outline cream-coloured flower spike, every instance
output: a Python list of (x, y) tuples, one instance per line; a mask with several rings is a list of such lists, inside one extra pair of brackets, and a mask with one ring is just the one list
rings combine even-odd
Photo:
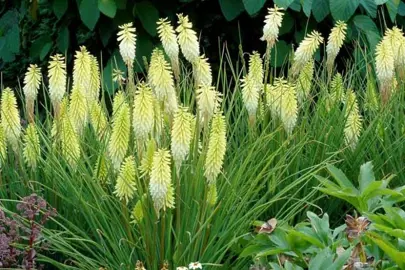
[(205, 162), (205, 168), (204, 175), (207, 179), (209, 185), (214, 184), (221, 170), (226, 150), (226, 126), (225, 117), (219, 112), (214, 115), (211, 126), (211, 130), (209, 138), (207, 155)]
[(5, 88), (2, 93), (1, 98), (1, 108), (0, 106), (1, 123), (8, 142), (12, 147), (14, 151), (17, 151), (18, 147), (19, 140), (21, 135), (21, 127), (20, 116), (19, 111), (17, 107), (17, 101), (14, 92), (9, 88)]
[(314, 70), (314, 60), (310, 60), (304, 67), (300, 72), (298, 79), (297, 86), (297, 91), (298, 103), (301, 104), (309, 97), (311, 88)]
[(169, 198), (166, 196), (172, 192), (171, 173), (171, 169), (170, 164), (171, 164), (169, 151), (166, 149), (158, 149), (155, 153), (153, 157), (152, 168), (150, 178), (149, 188), (154, 204), (155, 209), (158, 214), (162, 208), (165, 212), (166, 208), (172, 208), (174, 205), (174, 198)]
[(355, 93), (351, 90), (348, 90), (346, 94), (347, 95), (346, 100), (346, 112), (345, 110), (346, 122), (344, 131), (345, 141), (346, 143), (353, 152), (357, 145), (360, 135), (362, 127), (362, 118), (360, 114), (356, 97)]
[(196, 32), (192, 28), (192, 24), (189, 20), (188, 16), (183, 16), (183, 14), (177, 14), (179, 26), (175, 29), (178, 34), (178, 41), (182, 53), (188, 62), (193, 63), (198, 60), (199, 54), (200, 56), (199, 44)]
[(146, 154), (142, 156), (141, 164), (139, 168), (140, 173), (141, 177), (143, 177), (149, 175), (152, 169), (153, 157), (157, 147), (156, 143), (154, 139), (150, 139), (147, 143), (146, 152)]
[(242, 93), (242, 98), (249, 115), (249, 119), (254, 123), (259, 102), (260, 90), (250, 73), (244, 77), (241, 81)]
[[(135, 224), (141, 222), (144, 217), (143, 205), (142, 198), (136, 202), (136, 203), (131, 213), (131, 217), (132, 221), (131, 223)], [(135, 270), (137, 270), (136, 267)], [(144, 195), (146, 195), (145, 193)]]
[(394, 76), (394, 60), (395, 62), (394, 56), (393, 49), (390, 43), (385, 38), (376, 46), (376, 53), (375, 60), (377, 77), (379, 81), (380, 85), (380, 90), (382, 98), (383, 103), (386, 103), (389, 99), (391, 92), (392, 81)]
[(93, 128), (98, 137), (99, 141), (103, 141), (103, 140), (108, 133), (108, 121), (105, 113), (99, 102), (95, 101), (91, 103), (90, 108), (90, 114), (89, 112), (90, 117), (90, 121)]
[(266, 41), (268, 45), (268, 48), (271, 49), (274, 45), (277, 40), (279, 34), (279, 30), (281, 26), (283, 18), (284, 13), (282, 12), (284, 8), (280, 8), (275, 5), (274, 8), (268, 8), (268, 15), (266, 15), (264, 22), (265, 24), (263, 30), (263, 35), (261, 38), (262, 41)]
[(3, 129), (2, 125), (0, 125), (0, 170), (3, 166), (3, 164), (6, 158), (7, 152), (7, 145), (6, 136)]
[(192, 123), (193, 115), (189, 112), (187, 107), (179, 107), (174, 117), (171, 134), (171, 150), (174, 161), (177, 169), (178, 174), (180, 169), (181, 164), (186, 158), (190, 150), (190, 146), (192, 138)]
[(90, 102), (97, 101), (99, 101), (98, 100), (100, 93), (100, 70), (98, 61), (96, 57), (92, 55), (91, 56), (91, 70), (90, 89), (89, 93), (90, 95)]
[(153, 94), (151, 89), (148, 85), (144, 83), (140, 83), (135, 94), (134, 100), (133, 111), (133, 127), (136, 138), (142, 141), (148, 138), (148, 136), (152, 133), (154, 124), (154, 110), (153, 106), (154, 100)]
[(344, 40), (346, 36), (347, 25), (345, 22), (341, 21), (337, 21), (335, 26), (332, 29), (330, 34), (328, 38), (328, 42), (326, 47), (327, 55), (327, 66), (329, 74), (331, 74), (336, 57), (338, 54), (343, 44)]
[(323, 42), (323, 38), (320, 33), (314, 30), (312, 33), (308, 34), (306, 38), (302, 41), (297, 49), (296, 49), (294, 57), (294, 61), (291, 70), (293, 76), (296, 76), (306, 63), (312, 59), (314, 54), (319, 47), (322, 42)]
[(97, 161), (95, 165), (94, 172), (93, 171), (94, 176), (101, 184), (105, 184), (107, 182), (107, 178), (109, 169), (109, 165), (107, 157), (104, 151), (102, 151), (99, 155)]
[(81, 154), (79, 138), (76, 132), (72, 123), (69, 118), (68, 113), (63, 114), (65, 115), (61, 115), (60, 124), (61, 122), (60, 136), (62, 156), (66, 159), (69, 165), (75, 170), (77, 166), (77, 163), (79, 159)]
[(25, 73), (23, 90), (26, 100), (35, 101), (37, 97), (38, 91), (40, 87), (41, 79), (41, 72), (39, 67), (35, 64), (31, 64), (28, 68), (26, 73)]
[(166, 53), (169, 57), (171, 61), (172, 68), (176, 78), (179, 78), (180, 73), (179, 60), (179, 46), (177, 42), (177, 37), (175, 31), (173, 27), (170, 23), (167, 18), (162, 19), (162, 18), (156, 23), (158, 24), (158, 28), (157, 28), (160, 40), (161, 40), (163, 47)]
[(134, 156), (128, 156), (124, 161), (122, 165), (116, 182), (114, 194), (122, 201), (123, 201), (127, 204), (134, 196), (136, 189), (136, 167), (135, 160)]
[(113, 109), (112, 132), (108, 146), (108, 150), (109, 156), (115, 169), (119, 170), (121, 163), (125, 156), (128, 149), (129, 142), (130, 136), (130, 130), (131, 126), (130, 121), (130, 109), (123, 92), (118, 91), (114, 98)]
[(279, 91), (283, 91), (280, 94), (280, 118), (283, 124), (284, 128), (288, 135), (291, 135), (294, 128), (296, 124), (298, 116), (298, 110), (297, 95), (295, 85), (287, 83), (279, 86)]
[(197, 91), (197, 105), (200, 115), (201, 124), (202, 123), (206, 121), (207, 124), (213, 116), (215, 112), (219, 110), (222, 99), (219, 92), (215, 90), (215, 88), (211, 86), (201, 86)]
[(173, 87), (168, 93), (168, 95), (164, 102), (164, 107), (165, 111), (169, 116), (173, 116), (177, 110), (178, 108), (178, 102), (176, 93)]
[(37, 167), (38, 160), (40, 156), (40, 144), (37, 129), (34, 123), (30, 123), (26, 129), (26, 133), (24, 137), (24, 144), (23, 153), (24, 159), (27, 165), (33, 169)]
[(84, 92), (86, 99), (90, 99), (90, 92), (92, 67), (91, 69), (92, 62), (92, 56), (87, 50), (85, 46), (80, 46), (80, 50), (75, 52), (75, 57), (73, 71), (73, 88), (80, 87), (80, 91)]
[(156, 47), (152, 53), (148, 74), (148, 81), (158, 101), (162, 102), (167, 99), (169, 92), (175, 91), (174, 87), (174, 83), (172, 73), (169, 65), (165, 59), (164, 60), (164, 55), (162, 51), (157, 48)]
[(263, 86), (264, 73), (263, 68), (263, 62), (261, 57), (259, 53), (255, 51), (250, 55), (249, 62), (249, 73), (248, 73), (251, 78), (256, 86), (260, 92)]
[(208, 63), (208, 59), (207, 57), (206, 59), (204, 55), (201, 55), (193, 64), (193, 75), (195, 83), (195, 86), (198, 87), (203, 85), (207, 86), (211, 86), (212, 84), (212, 73), (210, 64)]
[(123, 59), (127, 66), (132, 67), (135, 59), (136, 43), (136, 33), (135, 35), (136, 30), (133, 26), (132, 22), (125, 24), (119, 26), (120, 31), (118, 32), (118, 36), (117, 40), (120, 42), (119, 47), (120, 53)]
[(48, 66), (49, 92), (50, 98), (52, 103), (56, 110), (58, 110), (58, 107), (62, 99), (66, 92), (66, 66), (64, 57), (60, 54), (55, 54), (57, 55), (52, 56)]
[(86, 96), (85, 98), (84, 92), (80, 87), (76, 86), (74, 86), (72, 90), (72, 92), (70, 96), (70, 100), (68, 112), (69, 117), (72, 124), (76, 133), (80, 135), (88, 122), (88, 110)]

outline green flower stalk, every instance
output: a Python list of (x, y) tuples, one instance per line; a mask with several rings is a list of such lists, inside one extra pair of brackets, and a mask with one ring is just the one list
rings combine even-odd
[(314, 54), (319, 47), (322, 42), (323, 44), (323, 38), (320, 33), (314, 30), (309, 34), (307, 36), (300, 44), (298, 48), (296, 50), (294, 56), (294, 61), (291, 68), (291, 74), (293, 78), (297, 76), (306, 63), (312, 59)]
[(174, 117), (171, 134), (171, 152), (177, 169), (177, 173), (179, 173), (180, 167), (182, 163), (186, 158), (190, 150), (190, 146), (192, 138), (192, 128), (193, 130), (192, 123), (193, 115), (188, 112), (188, 107), (179, 107)]
[(49, 85), (48, 89), (50, 98), (55, 112), (55, 117), (59, 116), (59, 108), (61, 101), (64, 96), (66, 92), (66, 66), (64, 57), (59, 54), (55, 54), (57, 55), (52, 56), (48, 66), (48, 75)]
[(30, 168), (34, 169), (38, 166), (37, 165), (40, 155), (40, 143), (38, 134), (36, 126), (34, 123), (30, 123), (26, 129), (26, 133), (23, 140), (24, 142), (23, 153), (24, 159), (26, 163)]
[(153, 106), (154, 100), (153, 94), (151, 89), (148, 85), (144, 83), (140, 83), (135, 94), (133, 109), (133, 122), (132, 120), (134, 132), (137, 139), (141, 142), (147, 140), (148, 136), (152, 134), (154, 125), (154, 110)]
[(154, 208), (158, 214), (162, 208), (164, 212), (168, 208), (174, 208), (174, 200), (173, 187), (171, 181), (171, 167), (170, 154), (168, 150), (164, 149), (159, 149), (154, 153), (151, 172), (150, 177), (149, 187), (150, 193), (154, 203)]
[(349, 89), (346, 94), (347, 95), (346, 100), (346, 109), (345, 113), (346, 121), (344, 132), (345, 141), (348, 147), (353, 151), (354, 151), (357, 145), (360, 135), (362, 127), (362, 118), (360, 114), (356, 96), (353, 91)]
[(216, 204), (217, 200), (217, 188), (215, 183), (211, 185), (210, 184), (208, 188), (207, 201), (208, 205), (213, 206)]
[(0, 117), (1, 115), (1, 124), (7, 140), (10, 145), (15, 152), (17, 152), (20, 138), (21, 134), (21, 123), (19, 111), (17, 107), (17, 100), (13, 91), (9, 88), (5, 88), (2, 93), (1, 98)]
[(204, 175), (207, 180), (209, 185), (214, 184), (222, 168), (225, 154), (226, 150), (226, 126), (225, 119), (221, 112), (217, 112), (214, 116), (212, 120), (211, 129), (209, 138), (208, 147), (205, 163), (205, 168)]
[(192, 23), (189, 21), (188, 16), (183, 16), (183, 14), (178, 14), (178, 27), (175, 29), (178, 34), (178, 42), (182, 53), (186, 59), (188, 61), (193, 64), (198, 60), (200, 54), (198, 38), (196, 32), (192, 28)]
[(120, 31), (119, 31), (117, 35), (118, 35), (117, 41), (120, 42), (119, 45), (119, 50), (122, 57), (128, 68), (132, 68), (133, 67), (133, 63), (135, 59), (136, 45), (136, 33), (135, 35), (136, 30), (133, 26), (132, 22), (125, 24), (119, 26)]
[(116, 182), (114, 194), (122, 201), (123, 201), (127, 204), (134, 197), (136, 189), (136, 167), (135, 160), (134, 156), (129, 156), (123, 162)]
[(167, 18), (159, 19), (158, 24), (157, 30), (164, 49), (166, 53), (169, 57), (171, 62), (172, 69), (175, 77), (178, 82), (180, 77), (179, 54), (179, 46), (177, 42), (177, 37), (175, 31), (173, 27), (170, 23)]
[(84, 94), (84, 91), (78, 86), (74, 86), (71, 93), (70, 97), (70, 101), (68, 110), (68, 114), (75, 131), (78, 135), (81, 135), (84, 129), (88, 122), (88, 103)]
[(310, 91), (311, 89), (314, 72), (314, 61), (312, 60), (305, 64), (304, 68), (300, 71), (297, 83), (297, 94), (298, 102), (299, 104), (303, 104), (306, 99), (310, 96)]
[(100, 103), (96, 101), (95, 101), (91, 103), (90, 108), (89, 114), (90, 116), (90, 122), (97, 136), (98, 139), (101, 143), (108, 133), (108, 122), (107, 117)]
[(212, 84), (212, 73), (210, 64), (208, 62), (208, 58), (205, 58), (203, 54), (202, 56), (198, 57), (196, 61), (193, 64), (193, 75), (195, 83), (195, 87), (204, 86), (211, 86)]
[(327, 55), (327, 69), (330, 77), (332, 73), (335, 60), (343, 44), (344, 40), (346, 36), (347, 25), (345, 22), (341, 21), (337, 21), (335, 25), (332, 29), (330, 34), (328, 38), (328, 42), (326, 47)]
[(112, 132), (108, 146), (108, 152), (114, 168), (118, 171), (124, 158), (127, 152), (129, 144), (131, 123), (130, 122), (130, 109), (123, 92), (119, 91), (114, 97), (113, 110), (112, 128)]
[(27, 72), (25, 73), (23, 90), (25, 97), (26, 106), (26, 110), (28, 115), (28, 118), (31, 123), (34, 122), (34, 103), (37, 97), (39, 88), (40, 88), (41, 78), (41, 72), (37, 65), (33, 64), (31, 64), (28, 68)]
[(132, 219), (132, 223), (136, 224), (141, 222), (143, 219), (144, 218), (143, 205), (142, 199), (139, 199), (135, 205), (132, 211), (131, 216)]

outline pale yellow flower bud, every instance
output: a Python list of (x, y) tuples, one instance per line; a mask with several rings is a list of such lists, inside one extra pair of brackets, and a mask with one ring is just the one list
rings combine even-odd
[(68, 114), (61, 117), (60, 124), (61, 122), (60, 129), (60, 136), (62, 156), (66, 159), (69, 165), (75, 170), (79, 159), (81, 154), (79, 138), (75, 131), (74, 126), (70, 120)]
[(0, 170), (3, 166), (3, 164), (4, 164), (7, 157), (7, 145), (6, 136), (3, 129), (2, 125), (0, 125)]
[(32, 124), (29, 124), (26, 130), (26, 133), (24, 137), (24, 144), (23, 153), (24, 159), (27, 165), (33, 169), (37, 168), (37, 164), (40, 156), (40, 143), (38, 133), (35, 124), (31, 123)]
[(73, 71), (73, 88), (79, 88), (83, 93), (86, 99), (90, 101), (91, 94), (90, 91), (91, 87), (92, 69), (91, 64), (92, 66), (92, 56), (87, 50), (85, 46), (80, 46), (80, 51), (76, 51), (75, 56)]
[(242, 98), (245, 106), (248, 112), (250, 118), (255, 118), (258, 106), (260, 93), (260, 89), (257, 84), (252, 77), (248, 74), (242, 79), (241, 80), (242, 94)]
[(62, 99), (66, 92), (66, 66), (64, 57), (59, 54), (55, 54), (57, 55), (52, 56), (48, 66), (48, 70), (49, 88), (48, 88), (51, 101), (56, 110), (58, 110), (58, 107)]
[(301, 104), (309, 97), (312, 84), (313, 75), (314, 71), (314, 62), (313, 60), (308, 62), (300, 72), (299, 75), (297, 85), (297, 91), (298, 103)]
[(216, 113), (213, 118), (211, 126), (211, 130), (209, 138), (207, 155), (205, 162), (205, 168), (204, 175), (210, 185), (214, 184), (222, 168), (225, 154), (226, 150), (226, 124), (224, 116), (220, 113)]
[(188, 108), (184, 107), (180, 107), (177, 111), (174, 117), (172, 129), (171, 134), (171, 150), (174, 161), (178, 170), (180, 170), (181, 163), (185, 160), (190, 150), (190, 146), (192, 138), (192, 122), (193, 116), (189, 111), (188, 113)]
[(345, 141), (351, 150), (354, 151), (357, 145), (360, 135), (362, 127), (362, 118), (359, 111), (356, 95), (352, 90), (348, 90), (346, 100), (346, 111), (345, 109), (346, 122), (344, 131)]
[(311, 34), (308, 34), (306, 38), (302, 41), (297, 49), (296, 49), (294, 57), (294, 61), (291, 70), (292, 76), (296, 76), (306, 63), (312, 59), (314, 54), (319, 47), (320, 45), (323, 41), (323, 39), (320, 33), (314, 30)]
[(108, 121), (105, 113), (103, 109), (99, 103), (95, 101), (91, 103), (90, 110), (90, 114), (89, 112), (90, 117), (90, 121), (93, 128), (98, 137), (99, 141), (103, 141), (108, 132)]
[(394, 60), (395, 62), (394, 56), (393, 49), (389, 41), (384, 39), (377, 45), (376, 50), (375, 60), (377, 77), (379, 81), (380, 85), (380, 89), (382, 97), (383, 102), (386, 103), (391, 95), (391, 88), (392, 82), (394, 75)]
[(152, 53), (148, 75), (148, 81), (158, 101), (163, 102), (168, 96), (170, 92), (175, 92), (173, 78), (171, 70), (169, 65), (165, 59), (162, 51), (156, 48)]
[(163, 19), (159, 19), (158, 23), (157, 21), (158, 26), (157, 30), (164, 49), (166, 53), (169, 57), (171, 61), (172, 68), (176, 78), (178, 78), (180, 73), (179, 60), (179, 47), (177, 42), (177, 38), (174, 29), (166, 17)]
[(14, 92), (9, 88), (5, 88), (2, 93), (1, 98), (1, 105), (0, 109), (1, 119), (1, 123), (4, 132), (8, 141), (12, 147), (14, 151), (17, 151), (18, 146), (21, 133), (21, 127), (20, 116), (19, 111), (17, 107), (17, 101)]
[(202, 123), (206, 121), (208, 123), (214, 114), (216, 112), (219, 110), (222, 99), (220, 96), (220, 93), (216, 91), (214, 87), (208, 86), (201, 86), (197, 91), (197, 106), (200, 114), (200, 118), (201, 122)]
[(98, 101), (98, 100), (100, 93), (100, 68), (96, 57), (92, 55), (91, 56), (91, 76), (90, 83), (89, 96), (90, 94), (89, 102), (93, 102)]
[(207, 198), (207, 202), (210, 206), (214, 206), (216, 204), (217, 200), (217, 188), (215, 183), (211, 185), (209, 185), (208, 190)]
[(154, 139), (150, 139), (147, 143), (146, 154), (142, 156), (141, 164), (139, 168), (141, 175), (141, 177), (143, 177), (150, 174), (150, 173), (152, 169), (153, 157), (157, 147), (156, 143)]
[(71, 93), (69, 106), (68, 113), (71, 123), (72, 123), (76, 133), (80, 135), (87, 124), (88, 122), (88, 110), (86, 97), (80, 87), (76, 86), (74, 86)]
[(133, 109), (133, 127), (136, 138), (142, 141), (148, 138), (148, 136), (152, 133), (154, 124), (154, 109), (153, 107), (154, 99), (151, 88), (145, 83), (140, 83), (135, 94)]
[(24, 81), (24, 85), (23, 90), (26, 100), (35, 101), (37, 97), (41, 82), (41, 72), (39, 67), (35, 64), (30, 64), (25, 74)]
[(188, 16), (184, 16), (181, 14), (177, 14), (179, 26), (175, 29), (178, 34), (178, 42), (180, 46), (182, 53), (188, 62), (193, 63), (198, 60), (199, 55), (200, 55), (198, 39), (196, 33), (192, 28), (192, 23), (189, 21)]
[(114, 194), (127, 204), (134, 197), (136, 189), (136, 167), (135, 160), (134, 156), (128, 156), (124, 161), (122, 165), (116, 182)]
[(133, 26), (132, 22), (130, 23), (124, 24), (120, 26), (119, 27), (120, 31), (118, 32), (118, 36), (117, 40), (120, 42), (119, 47), (120, 53), (125, 63), (130, 67), (132, 67), (135, 59), (136, 43), (136, 33), (135, 35), (136, 30)]
[(333, 68), (334, 62), (343, 44), (344, 40), (346, 36), (347, 25), (345, 22), (341, 21), (337, 21), (335, 26), (332, 29), (330, 34), (328, 38), (328, 41), (326, 49), (327, 53), (327, 65), (329, 74), (331, 74)]
[(193, 64), (193, 75), (196, 87), (203, 86), (211, 86), (212, 82), (212, 76), (211, 67), (209, 63), (208, 62), (208, 58), (205, 58), (203, 54), (202, 56), (198, 57), (196, 61)]
[(270, 49), (271, 48), (273, 47), (278, 38), (279, 32), (282, 22), (284, 13), (280, 11), (284, 10), (281, 8), (278, 8), (275, 4), (274, 8), (268, 8), (268, 15), (266, 15), (264, 22), (265, 24), (263, 30), (263, 35), (260, 40), (266, 41)]

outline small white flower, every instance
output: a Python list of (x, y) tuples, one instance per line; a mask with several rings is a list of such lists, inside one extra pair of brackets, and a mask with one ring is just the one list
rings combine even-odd
[(201, 263), (197, 262), (193, 262), (189, 264), (189, 269), (202, 269), (202, 267)]
[(181, 267), (177, 267), (176, 270), (188, 270), (188, 268), (184, 266), (179, 266)]

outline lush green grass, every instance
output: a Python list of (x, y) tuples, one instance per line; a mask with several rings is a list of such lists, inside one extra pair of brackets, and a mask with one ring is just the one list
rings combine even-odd
[[(113, 194), (117, 173), (110, 169), (107, 183), (101, 183), (94, 174), (94, 168), (100, 155), (105, 155), (108, 139), (99, 142), (93, 129), (89, 125), (81, 139), (82, 156), (76, 170), (72, 170), (53, 143), (50, 134), (52, 120), (49, 104), (38, 104), (37, 109), (40, 113), (36, 120), (39, 130), (42, 154), (37, 169), (33, 171), (25, 165), (22, 155), (22, 148), (15, 154), (10, 150), (1, 171), (0, 196), (3, 200), (2, 207), (13, 210), (17, 199), (36, 191), (58, 210), (59, 215), (45, 232), (45, 237), (52, 244), (49, 253), (40, 256), (40, 260), (64, 269), (69, 266), (73, 269), (96, 269), (103, 267), (110, 269), (133, 269), (137, 260), (143, 261), (148, 269), (159, 269), (166, 259), (172, 267), (186, 265), (195, 260), (205, 264), (205, 269), (217, 267), (242, 269), (251, 263), (247, 259), (238, 259), (244, 235), (253, 229), (251, 225), (253, 220), (275, 217), (286, 222), (304, 218), (303, 214), (309, 209), (320, 212), (318, 206), (338, 220), (342, 214), (342, 203), (322, 196), (313, 189), (318, 184), (313, 175), (322, 173), (326, 163), (339, 163), (339, 167), (353, 180), (361, 164), (372, 160), (378, 177), (391, 173), (398, 174), (396, 181), (405, 184), (404, 96), (403, 83), (399, 83), (398, 90), (387, 105), (374, 112), (365, 109), (365, 90), (367, 85), (364, 60), (348, 63), (347, 70), (343, 71), (344, 85), (356, 91), (364, 121), (359, 143), (354, 151), (346, 147), (344, 140), (345, 104), (336, 103), (328, 113), (323, 106), (330, 87), (323, 63), (317, 63), (310, 96), (300, 107), (298, 122), (292, 135), (288, 136), (277, 119), (272, 119), (266, 108), (264, 116), (251, 126), (241, 98), (240, 81), (246, 69), (241, 59), (235, 59), (224, 51), (217, 80), (217, 89), (224, 94), (223, 108), (227, 124), (227, 149), (222, 175), (217, 179), (218, 197), (216, 206), (206, 204), (207, 186), (203, 173), (208, 134), (206, 130), (201, 133), (202, 153), (198, 153), (198, 144), (194, 142), (187, 160), (182, 166), (179, 176), (172, 169), (172, 179), (176, 192), (176, 208), (156, 216), (148, 189), (148, 179), (138, 177), (135, 200), (126, 205)], [(183, 78), (177, 89), (184, 103), (195, 111), (195, 98), (192, 79), (187, 75), (185, 67)], [(137, 200), (144, 196), (144, 219), (136, 224), (131, 222), (131, 211)], [(132, 134), (129, 153), (137, 153)], [(170, 139), (170, 125), (166, 125), (163, 137)], [(101, 102), (110, 104), (109, 96)], [(278, 72), (271, 70), (271, 75)], [(170, 146), (167, 141), (163, 146)]]

